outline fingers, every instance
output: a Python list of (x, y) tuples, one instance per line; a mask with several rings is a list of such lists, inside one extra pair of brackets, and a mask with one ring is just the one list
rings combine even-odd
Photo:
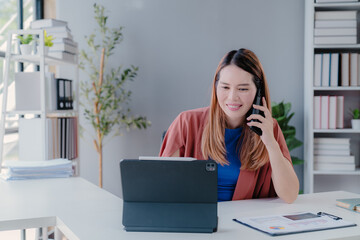
[(263, 115), (257, 114), (253, 114), (246, 118), (248, 120), (246, 121), (254, 120), (254, 119), (258, 120), (262, 123), (266, 120), (265, 117), (261, 116)]
[(257, 109), (263, 112), (265, 116), (265, 118), (271, 117), (271, 114), (268, 108), (267, 107), (266, 101), (264, 97), (262, 98), (263, 106), (259, 105), (254, 105), (253, 103), (253, 108)]
[(267, 108), (267, 104), (265, 98), (266, 97), (262, 97), (263, 106)]
[(249, 127), (254, 126), (260, 128), (263, 132), (263, 124), (261, 122), (251, 121), (253, 122), (248, 122), (247, 124)]

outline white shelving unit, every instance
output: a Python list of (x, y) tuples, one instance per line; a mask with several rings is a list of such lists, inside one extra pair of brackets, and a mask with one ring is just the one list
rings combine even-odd
[[(345, 116), (345, 129), (314, 129), (313, 122), (313, 99), (315, 95), (341, 95), (345, 96), (345, 105), (344, 109), (345, 115), (348, 115), (349, 104), (354, 104), (354, 102), (347, 102), (346, 99), (348, 97), (358, 103), (360, 102), (360, 87), (314, 87), (314, 54), (317, 52), (350, 52), (348, 51), (360, 52), (360, 44), (346, 45), (339, 44), (333, 45), (314, 45), (314, 19), (315, 11), (335, 11), (360, 10), (360, 2), (350, 3), (314, 3), (314, 0), (306, 0), (305, 5), (305, 28), (304, 51), (304, 125), (305, 132), (304, 135), (304, 154), (305, 158), (304, 179), (304, 192), (309, 193), (333, 190), (347, 190), (355, 192), (360, 192), (360, 168), (359, 170), (360, 158), (360, 130), (351, 130), (349, 117)], [(313, 162), (314, 156), (314, 137), (342, 137), (351, 138), (351, 149), (355, 156), (357, 167), (356, 171), (315, 171)]]
[[(79, 95), (78, 70), (77, 56), (74, 62), (66, 61), (45, 55), (44, 42), (44, 30), (15, 30), (9, 32), (7, 48), (5, 59), (3, 86), (3, 98), (0, 125), (0, 166), (1, 166), (3, 155), (3, 145), (5, 130), (5, 123), (7, 115), (23, 115), (30, 114), (39, 115), (41, 120), (41, 133), (40, 131), (42, 141), (39, 143), (41, 146), (42, 159), (46, 160), (46, 149), (47, 145), (46, 140), (46, 119), (49, 117), (78, 117), (79, 104), (78, 100), (74, 100), (74, 110), (63, 110), (49, 111), (46, 105), (46, 86), (45, 69), (49, 66), (58, 66), (63, 65), (75, 68), (74, 69), (74, 79), (73, 83), (76, 99)], [(6, 109), (8, 97), (9, 74), (10, 62), (32, 63), (38, 65), (40, 69), (40, 110), (28, 111), (18, 111), (14, 110), (10, 111)], [(17, 35), (29, 35), (27, 34), (38, 35), (39, 51), (36, 55), (22, 55), (15, 53), (17, 50), (12, 49), (14, 44), (12, 44), (15, 40)], [(75, 171), (78, 172), (78, 159), (74, 159)]]

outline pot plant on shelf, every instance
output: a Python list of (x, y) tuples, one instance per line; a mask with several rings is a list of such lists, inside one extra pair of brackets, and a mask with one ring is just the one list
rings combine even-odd
[(17, 37), (20, 41), (20, 53), (23, 55), (30, 55), (32, 51), (32, 47), (31, 43), (33, 40), (33, 35), (31, 34), (29, 34), (25, 36), (19, 35)]
[[(118, 59), (110, 61), (110, 56), (113, 55), (116, 47), (123, 39), (122, 27), (112, 28), (107, 27), (107, 21), (108, 17), (104, 15), (104, 7), (100, 5), (94, 4), (95, 19), (97, 24), (97, 28), (93, 34), (84, 37), (88, 46), (87, 50), (80, 50), (80, 67), (89, 77), (80, 82), (81, 97), (80, 104), (84, 111), (84, 117), (91, 125), (95, 133), (93, 137), (93, 145), (98, 154), (99, 164), (99, 186), (103, 187), (103, 171), (102, 173), (104, 137), (117, 136), (121, 135), (123, 128), (130, 130), (131, 128), (146, 129), (151, 123), (143, 116), (131, 116), (128, 105), (130, 101), (131, 91), (126, 89), (126, 83), (134, 80), (137, 75), (138, 67), (133, 66), (123, 69), (121, 65), (115, 68), (107, 66), (110, 62), (113, 65), (117, 63)], [(83, 127), (82, 130), (87, 130)]]
[[(284, 103), (283, 101), (279, 103), (272, 103), (272, 117), (276, 119), (283, 133), (289, 152), (293, 151), (292, 150), (302, 146), (303, 143), (295, 137), (296, 133), (296, 130), (294, 126), (289, 125), (289, 122), (294, 115), (296, 113), (292, 112), (291, 114), (291, 103)], [(294, 156), (290, 156), (295, 169), (296, 171), (296, 166), (300, 166), (299, 172), (301, 172), (302, 173), (297, 173), (298, 175), (303, 173), (303, 169), (302, 171), (304, 160)], [(302, 193), (302, 190), (300, 190), (300, 193)]]
[(353, 129), (360, 130), (360, 110), (358, 108), (354, 108), (356, 109), (351, 110), (352, 118), (351, 122), (352, 128)]
[[(49, 50), (49, 48), (53, 46), (53, 42), (54, 38), (52, 35), (48, 35), (46, 30), (44, 30), (44, 55), (47, 55)], [(39, 55), (40, 51), (40, 47), (38, 44), (37, 48), (37, 52)]]

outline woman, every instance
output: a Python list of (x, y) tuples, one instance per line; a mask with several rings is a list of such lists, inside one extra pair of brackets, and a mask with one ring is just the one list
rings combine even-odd
[[(291, 203), (296, 199), (299, 189), (299, 183), (293, 168), (290, 155), (280, 128), (276, 120), (271, 117), (270, 98), (268, 86), (262, 65), (254, 53), (246, 49), (232, 50), (224, 56), (217, 68), (213, 83), (211, 102), (209, 107), (186, 111), (180, 114), (169, 127), (161, 148), (160, 156), (170, 156), (193, 157), (199, 159), (214, 159), (218, 164), (218, 201), (224, 201), (278, 196), (286, 202)], [(262, 106), (253, 104), (257, 91), (262, 92)], [(258, 127), (262, 132), (261, 137), (249, 128)], [(262, 111), (264, 116), (257, 114), (251, 114), (253, 108)]]

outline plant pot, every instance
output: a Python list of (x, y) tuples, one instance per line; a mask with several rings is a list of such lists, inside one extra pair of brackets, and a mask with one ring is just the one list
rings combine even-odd
[(355, 129), (360, 130), (360, 119), (352, 119), (351, 121), (352, 129)]
[[(49, 47), (45, 46), (44, 47), (44, 55), (48, 55)], [(37, 46), (37, 54), (40, 54), (40, 46)]]
[(32, 45), (26, 44), (21, 44), (20, 47), (20, 51), (22, 55), (31, 55), (32, 49)]

